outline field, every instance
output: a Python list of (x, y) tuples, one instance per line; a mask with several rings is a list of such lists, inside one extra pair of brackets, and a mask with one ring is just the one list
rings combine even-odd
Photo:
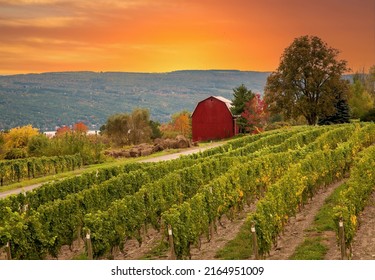
[(362, 211), (371, 199), (375, 183), (375, 124), (358, 123), (331, 126), (297, 127), (282, 129), (234, 139), (221, 146), (196, 154), (169, 161), (153, 163), (132, 163), (85, 173), (59, 182), (46, 184), (35, 190), (0, 200), (0, 246), (3, 258), (20, 259), (68, 259), (72, 258), (117, 259), (216, 259), (294, 259), (346, 258), (359, 257), (356, 240), (362, 229), (373, 216)]

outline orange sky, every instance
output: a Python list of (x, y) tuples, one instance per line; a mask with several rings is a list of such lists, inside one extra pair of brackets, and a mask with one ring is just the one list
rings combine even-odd
[(366, 70), (375, 63), (375, 0), (216, 0), (8, 0), (0, 0), (0, 74), (7, 74), (54, 71), (75, 71), (80, 70), (103, 71), (160, 72), (187, 69), (229, 69), (271, 71), (276, 69), (283, 50), (297, 37), (304, 35), (315, 35), (321, 37), (330, 46), (341, 50), (340, 58), (346, 59), (353, 71)]

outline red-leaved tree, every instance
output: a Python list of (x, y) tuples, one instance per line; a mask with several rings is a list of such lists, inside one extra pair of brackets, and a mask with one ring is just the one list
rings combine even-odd
[(85, 134), (88, 132), (88, 127), (82, 122), (78, 122), (76, 123), (75, 123), (73, 127), (73, 131), (80, 133)]
[(246, 130), (251, 133), (254, 134), (261, 132), (266, 124), (268, 120), (269, 116), (269, 114), (267, 110), (267, 105), (263, 99), (261, 97), (259, 93), (257, 93), (256, 95), (245, 104), (245, 109), (243, 113), (241, 115), (247, 122), (246, 126)]

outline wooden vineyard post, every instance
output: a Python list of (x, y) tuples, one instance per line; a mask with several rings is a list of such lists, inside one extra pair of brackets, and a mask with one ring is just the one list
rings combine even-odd
[(168, 225), (168, 233), (169, 241), (170, 251), (170, 255), (169, 259), (174, 260), (176, 259), (175, 251), (174, 247), (173, 234), (171, 225)]
[(253, 248), (254, 256), (257, 261), (259, 259), (258, 250), (257, 237), (256, 233), (255, 224), (253, 223), (252, 222), (251, 227), (252, 242)]
[(87, 256), (89, 260), (93, 260), (92, 241), (91, 243), (90, 231), (89, 230), (86, 234), (86, 242)]
[(342, 218), (340, 218), (339, 223), (339, 238), (341, 253), (341, 258), (342, 260), (346, 259), (346, 252), (345, 237), (344, 224)]
[[(213, 239), (214, 234), (215, 230), (215, 219), (213, 219), (210, 224), (210, 231), (209, 236), (210, 234), (210, 240)], [(212, 187), (209, 188), (210, 194), (214, 193), (213, 192), (213, 191)]]
[(7, 259), (9, 260), (13, 259), (11, 257), (11, 253), (10, 242), (8, 241), (6, 245), (6, 249)]

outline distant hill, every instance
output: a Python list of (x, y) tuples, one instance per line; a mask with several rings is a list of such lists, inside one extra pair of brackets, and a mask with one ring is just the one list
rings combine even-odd
[(123, 112), (130, 112), (137, 107), (149, 109), (153, 120), (164, 122), (169, 121), (172, 114), (185, 109), (192, 112), (197, 102), (212, 95), (220, 95), (229, 99), (233, 99), (233, 89), (243, 84), (253, 91), (262, 93), (269, 73), (231, 70), (218, 70), (196, 71), (191, 70), (166, 73), (90, 72), (60, 72), (4, 76), (0, 76), (0, 130), (28, 124), (31, 124), (43, 131), (54, 130), (56, 126), (69, 125), (82, 120), (92, 129), (98, 129), (111, 114)]

